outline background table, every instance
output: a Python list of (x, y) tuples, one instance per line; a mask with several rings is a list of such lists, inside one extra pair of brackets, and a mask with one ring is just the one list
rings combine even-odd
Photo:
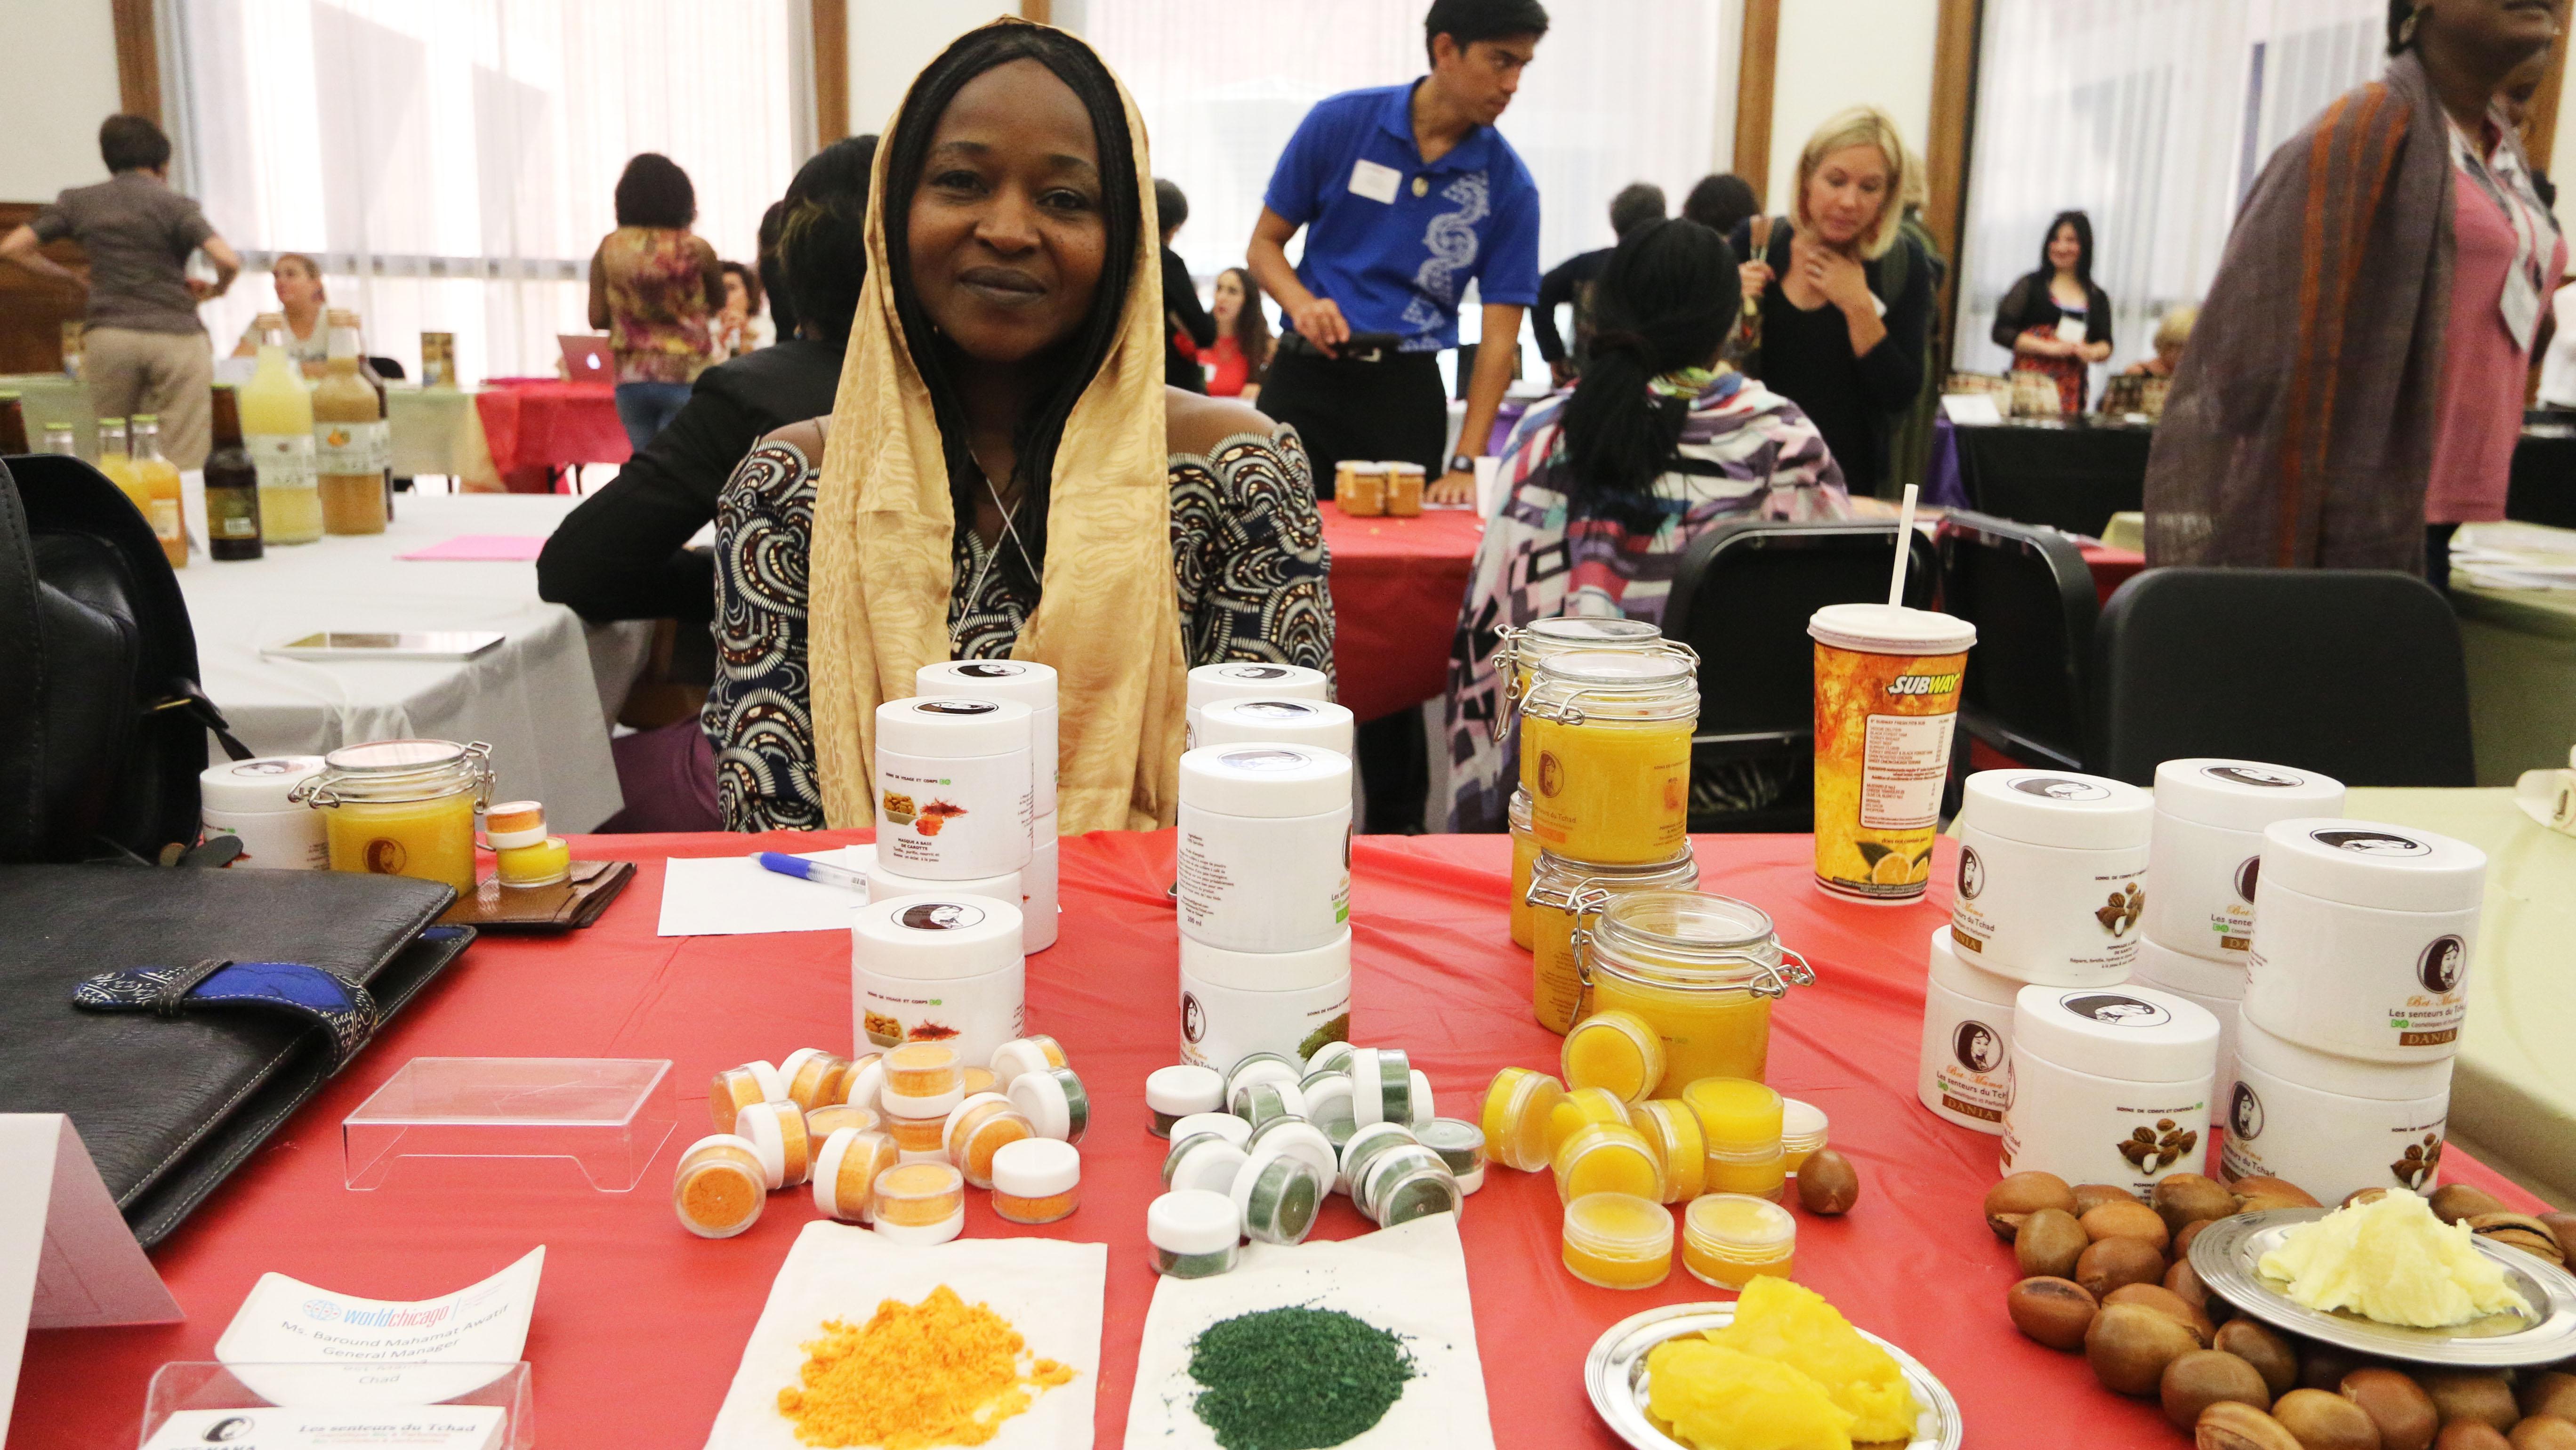
[[(392, 467), (396, 477), (440, 476), (454, 478), (466, 491), (492, 491), (500, 488), (472, 392), (455, 388), (427, 389), (411, 383), (389, 383), (385, 394), (393, 455)], [(47, 423), (71, 422), (81, 456), (95, 459), (97, 447), (96, 415), (84, 383), (59, 372), (0, 377), (0, 391), (20, 391), (31, 443), (41, 445)]]
[(615, 411), (613, 384), (534, 378), (495, 378), (474, 396), (494, 464), (504, 485), (512, 492), (551, 492), (561, 471), (586, 463), (621, 464), (631, 458), (631, 444)]
[(2576, 1041), (2576, 848), (2576, 839), (2545, 828), (2515, 808), (2510, 790), (2356, 789), (2349, 793), (2348, 814), (2438, 832), (2480, 847), (2489, 857), (2484, 907), (2470, 967), (2471, 1010), (2464, 1025), (2452, 1088), (2450, 1129), (2480, 1153), (2564, 1204), (2576, 1204), (2576, 1065), (2568, 1046)]
[[(269, 549), (261, 560), (218, 564), (200, 555), (178, 574), (197, 635), (202, 683), (244, 742), (263, 754), (318, 754), (352, 742), (414, 736), (491, 743), (501, 797), (542, 799), (556, 830), (588, 830), (616, 812), (623, 803), (608, 745), (610, 727), (651, 643), (649, 621), (589, 627), (567, 608), (538, 600), (533, 562), (404, 561), (395, 557), (463, 534), (546, 536), (578, 500), (568, 497), (403, 494), (387, 533)], [(316, 662), (263, 657), (261, 647), (322, 629), (499, 630), (509, 637), (491, 652), (465, 662)]]
[(1338, 698), (1360, 720), (1373, 719), (1444, 695), (1449, 652), (1484, 523), (1470, 510), (1430, 510), (1415, 518), (1350, 517), (1331, 501), (1319, 505), (1331, 558), (1330, 587), (1334, 604)]
[[(182, 1325), (37, 1333), (29, 1341), (12, 1446), (130, 1444), (148, 1375), (165, 1360), (203, 1358), (260, 1273), (275, 1270), (337, 1290), (383, 1298), (426, 1296), (474, 1282), (543, 1243), (549, 1252), (526, 1355), (536, 1365), (542, 1444), (615, 1447), (700, 1444), (789, 1245), (814, 1212), (808, 1192), (774, 1194), (760, 1222), (736, 1239), (701, 1242), (674, 1223), (666, 1189), (677, 1149), (707, 1130), (702, 1088), (716, 1069), (810, 1045), (849, 1048), (848, 941), (839, 932), (662, 940), (654, 935), (663, 856), (727, 854), (865, 838), (851, 834), (600, 838), (575, 841), (576, 855), (639, 860), (639, 879), (593, 929), (559, 938), (484, 938), (155, 1253), (189, 1319)], [(1928, 933), (1946, 919), (1954, 846), (1943, 841), (1928, 901), (1905, 909), (1838, 904), (1815, 892), (1806, 836), (1700, 837), (1703, 882), (1764, 906), (1821, 977), (1778, 1009), (1769, 1080), (1831, 1114), (1833, 1144), (1857, 1163), (1864, 1189), (1848, 1218), (1801, 1217), (1795, 1277), (1923, 1360), (1962, 1402), (1970, 1447), (2177, 1445), (2154, 1406), (2100, 1390), (2083, 1361), (2021, 1339), (2002, 1310), (2015, 1270), (1978, 1211), (1996, 1171), (1997, 1139), (1937, 1120), (1914, 1100)], [(1029, 1026), (1062, 1039), (1093, 1095), (1080, 1211), (1060, 1224), (1019, 1232), (1108, 1245), (1108, 1279), (1096, 1445), (1121, 1446), (1142, 1320), (1154, 1286), (1141, 1229), (1165, 1143), (1148, 1135), (1142, 1080), (1177, 1054), (1173, 838), (1170, 832), (1069, 837), (1062, 851), (1063, 938), (1028, 966)], [(1529, 959), (1506, 942), (1507, 837), (1360, 838), (1354, 850), (1355, 1034), (1364, 1044), (1403, 1045), (1432, 1080), (1443, 1113), (1472, 1118), (1486, 1082), (1507, 1063), (1555, 1069), (1561, 1043), (1529, 1018)], [(679, 1126), (636, 1190), (593, 1193), (570, 1163), (406, 1160), (372, 1193), (344, 1190), (337, 1123), (404, 1062), (417, 1055), (600, 1055), (673, 1059)], [(1462, 1217), (1476, 1328), (1498, 1444), (1508, 1447), (1613, 1447), (1580, 1388), (1580, 1360), (1599, 1332), (1641, 1309), (1720, 1297), (1678, 1270), (1659, 1288), (1629, 1294), (1582, 1285), (1560, 1268), (1558, 1203), (1550, 1178), (1495, 1168)], [(1352, 1237), (1366, 1225), (1338, 1198), (1318, 1220), (1322, 1238)], [(2445, 1170), (2525, 1205), (2529, 1199), (2457, 1154)], [(982, 1193), (972, 1193), (967, 1235), (1004, 1233)]]

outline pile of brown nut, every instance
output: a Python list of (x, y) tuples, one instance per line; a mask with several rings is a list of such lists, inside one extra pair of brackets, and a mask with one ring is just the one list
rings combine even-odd
[[(2051, 1174), (2025, 1171), (1998, 1182), (1983, 1201), (1988, 1227), (2011, 1248), (2023, 1277), (2008, 1291), (2007, 1311), (2021, 1333), (2050, 1348), (2083, 1352), (2100, 1382), (2117, 1393), (2159, 1400), (2169, 1421), (2192, 1436), (2197, 1450), (2576, 1450), (2576, 1360), (2546, 1369), (2505, 1372), (2402, 1367), (2289, 1335), (2244, 1316), (2207, 1290), (2187, 1260), (2191, 1243), (2212, 1221), (2275, 1207), (2321, 1207), (2309, 1194), (2280, 1179), (2249, 1177), (2224, 1185), (2197, 1173), (2168, 1175), (2145, 1202), (2116, 1185), (2071, 1185)], [(2576, 1257), (2576, 1214), (2519, 1215), (2474, 1186), (2451, 1183), (2430, 1197), (2436, 1215), (2560, 1265)], [(2347, 1201), (2364, 1201), (2388, 1190), (2371, 1189)]]

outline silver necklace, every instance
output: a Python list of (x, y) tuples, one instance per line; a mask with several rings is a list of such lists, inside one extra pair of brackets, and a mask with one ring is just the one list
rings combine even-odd
[[(1002, 517), (1004, 533), (1021, 558), (1032, 580), (1042, 583), (1042, 576), (1017, 532), (1014, 521), (1016, 508), (1006, 504), (980, 460), (976, 460), (976, 467), (988, 493)], [(970, 583), (966, 599), (967, 608), (951, 631), (952, 654), (963, 647), (963, 637), (959, 632), (980, 597), (993, 565), (1001, 555), (998, 544), (989, 550)]]

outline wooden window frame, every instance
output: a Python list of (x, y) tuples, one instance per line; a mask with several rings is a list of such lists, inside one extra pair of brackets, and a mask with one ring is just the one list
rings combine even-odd
[(852, 134), (850, 125), (849, 24), (849, 0), (810, 0), (810, 56), (814, 74), (812, 88), (815, 110), (817, 146), (827, 146)]

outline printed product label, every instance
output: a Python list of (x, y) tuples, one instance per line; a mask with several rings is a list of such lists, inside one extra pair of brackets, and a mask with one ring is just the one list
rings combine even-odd
[(2221, 1153), (2222, 1168), (2229, 1179), (2262, 1174), (2320, 1186), (2311, 1191), (2334, 1202), (2365, 1188), (2403, 1188), (2426, 1194), (2433, 1188), (2446, 1145), (2447, 1098), (2423, 1102), (2382, 1102), (2332, 1098), (2258, 1074), (2241, 1078), (2230, 1090)]
[(260, 489), (318, 489), (318, 471), (314, 437), (310, 433), (281, 435), (252, 433), (245, 435), (244, 444), (256, 467)]
[(175, 499), (155, 498), (150, 503), (149, 517), (156, 537), (165, 542), (180, 539), (185, 531), (180, 503)]
[(1180, 930), (1206, 944), (1232, 950), (1265, 953), (1300, 951), (1327, 945), (1349, 921), (1350, 816), (1346, 810), (1305, 818), (1259, 819), (1219, 815), (1183, 806), (1180, 812), (1177, 875)]
[(261, 529), (255, 513), (255, 503), (251, 501), (241, 503), (219, 498), (210, 492), (210, 530), (214, 537), (232, 539), (257, 538)]
[(2397, 1045), (2404, 1047), (2434, 1046), (2455, 1042), (2465, 1013), (2464, 993), (2458, 990), (2466, 968), (2467, 946), (2461, 936), (2446, 934), (2429, 943), (2418, 953), (2415, 974), (2419, 991), (2410, 994), (2402, 1006), (2391, 1011), (2390, 1026), (2398, 1035)]
[(390, 467), (390, 426), (382, 420), (371, 422), (323, 422), (315, 424), (316, 466), (318, 474), (336, 476), (381, 474)]
[(1032, 779), (1024, 753), (939, 761), (879, 751), (877, 756), (877, 822), (879, 859), (895, 872), (928, 880), (962, 880), (1016, 871), (1028, 860)]
[(290, 812), (251, 813), (237, 816), (209, 809), (202, 815), (202, 842), (229, 836), (241, 841), (241, 852), (229, 865), (242, 869), (325, 870), (330, 866), (324, 812), (300, 808)]
[(867, 1050), (882, 1051), (909, 1041), (950, 1042), (966, 1062), (986, 1062), (997, 1047), (1023, 1034), (1025, 1001), (1025, 964), (1016, 962), (1000, 970), (973, 978), (927, 981), (890, 977), (865, 968), (853, 968), (857, 1038)]
[(1819, 886), (1841, 894), (1891, 902), (1918, 899), (1926, 889), (1942, 790), (1946, 779), (1965, 654), (1902, 656), (1846, 650), (1818, 641), (1815, 651), (1815, 875)]
[(2289, 889), (2265, 888), (2260, 904), (2262, 931), (2245, 957), (2248, 981), (2242, 1009), (2247, 1019), (2305, 1046), (2380, 1062), (2415, 1062), (2439, 1060), (2455, 1052), (2466, 1013), (2469, 960), (2478, 916), (2475, 910), (2440, 913), (2395, 912), (2326, 902)]
[(2231, 877), (2232, 898), (2211, 912), (2208, 923), (2222, 951), (2242, 954), (2251, 948), (2254, 922), (2252, 901), (2259, 874), (2260, 856), (2252, 856), (2239, 863)]
[(1271, 992), (1222, 987), (1184, 973), (1180, 980), (1181, 1058), (1186, 1064), (1224, 1068), (1257, 1051), (1279, 1052), (1301, 1060), (1329, 1042), (1349, 1040), (1350, 977), (1346, 976), (1311, 989)]
[(1952, 920), (1954, 945), (1972, 964), (2041, 984), (2084, 985), (2120, 980), (2134, 963), (2145, 904), (2146, 850), (2072, 852), (2025, 846), (1972, 831), (1962, 838)]
[(2001, 1124), (2011, 1097), (2005, 1034), (1996, 1026), (1980, 1020), (1968, 1019), (1957, 1022), (1935, 1048), (1942, 1053), (1934, 1068), (1934, 1087), (1939, 1107), (1951, 1113), (1991, 1124)]
[(2031, 1059), (2017, 1047), (2013, 1051), (2011, 1099), (2005, 1112), (2001, 1162), (2005, 1172), (2046, 1171), (2072, 1182), (2124, 1185), (2144, 1197), (2164, 1175), (2203, 1171), (2210, 1106), (2205, 1084), (2182, 1090), (2171, 1085), (2115, 1084), (2080, 1076)]

